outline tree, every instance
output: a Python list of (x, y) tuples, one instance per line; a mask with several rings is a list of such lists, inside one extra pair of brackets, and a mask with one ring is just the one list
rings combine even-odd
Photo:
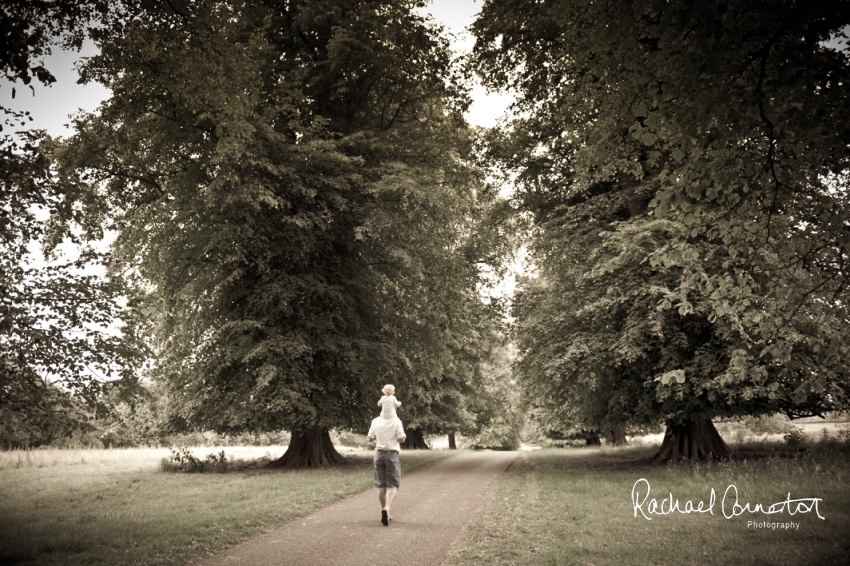
[[(535, 213), (542, 230), (535, 259), (541, 275), (527, 287), (521, 311), (527, 335), (525, 372), (569, 412), (596, 424), (622, 417), (633, 422), (655, 418), (667, 421), (668, 430), (656, 460), (723, 455), (727, 450), (709, 421), (713, 416), (785, 412), (796, 417), (847, 406), (846, 346), (847, 342), (847, 252), (848, 64), (847, 54), (826, 45), (850, 23), (850, 3), (744, 2), (559, 1), (542, 3), (515, 1), (486, 3), (475, 26), (478, 71), (492, 87), (510, 87), (520, 94), (516, 109), (524, 116), (493, 152), (503, 166), (517, 172), (524, 206)], [(550, 308), (564, 334), (555, 333), (542, 319)], [(578, 262), (581, 250), (591, 250), (591, 261)], [(624, 411), (619, 405), (623, 398), (633, 399)]]
[(3, 379), (0, 391), (0, 449), (28, 449), (50, 444), (63, 439), (95, 430), (93, 411), (80, 398), (42, 378), (36, 372), (17, 366), (11, 356), (0, 358), (0, 373)]
[(416, 426), (427, 427), (447, 414), (446, 399), (463, 392), (463, 373), (452, 372), (452, 355), (475, 346), (476, 317), (486, 318), (486, 305), (472, 300), (491, 242), (476, 235), (477, 217), (495, 196), (462, 157), (469, 135), (460, 117), (466, 96), (454, 81), (447, 44), (427, 22), (410, 11), (415, 2), (324, 0), (317, 2), (201, 2), (155, 7), (125, 25), (123, 32), (100, 37), (101, 55), (88, 62), (82, 76), (107, 85), (114, 94), (99, 111), (77, 122), (78, 133), (57, 154), (59, 172), (68, 191), (76, 191), (94, 227), (106, 221), (118, 234), (113, 249), (115, 266), (133, 285), (134, 331), (155, 353), (154, 377), (169, 383), (172, 426), (228, 432), (292, 430), (292, 441), (279, 466), (319, 466), (342, 461), (329, 440), (329, 428), (362, 428), (372, 415), (377, 392), (393, 376)]
[[(25, 423), (28, 430), (26, 444), (34, 446), (74, 430), (81, 398), (94, 408), (103, 378), (133, 377), (129, 367), (134, 355), (115, 335), (105, 331), (121, 310), (118, 301), (121, 289), (119, 283), (90, 274), (104, 258), (73, 233), (55, 230), (60, 223), (72, 228), (79, 217), (72, 198), (53, 180), (50, 169), (50, 143), (41, 132), (26, 130), (29, 114), (0, 106), (3, 116), (0, 140), (0, 407), (6, 432), (16, 428), (15, 423)], [(19, 82), (35, 91), (35, 84), (48, 85), (56, 80), (40, 59), (57, 45), (67, 49), (80, 48), (88, 26), (118, 9), (114, 4), (102, 2), (19, 2), (5, 2), (0, 18), (5, 40), (0, 48), (0, 68), (5, 79), (12, 82), (12, 98)], [(66, 235), (80, 247), (78, 257), (64, 262), (53, 253)], [(32, 260), (39, 247), (49, 261), (43, 266)], [(67, 396), (67, 390), (78, 394), (75, 400)]]
[(476, 427), (471, 430), (462, 431), (470, 445), (477, 447), (511, 450), (518, 450), (521, 445), (526, 416), (522, 403), (522, 392), (514, 377), (514, 364), (516, 357), (516, 349), (513, 344), (507, 343), (494, 352), (490, 360), (482, 369), (484, 377), (479, 387), (473, 394)]
[[(686, 391), (676, 382), (673, 398), (660, 399), (652, 377), (686, 369), (692, 380), (711, 377), (711, 369), (734, 345), (734, 334), (720, 323), (710, 324), (703, 318), (660, 308), (681, 274), (676, 270), (653, 267), (647, 258), (665, 244), (676, 239), (680, 231), (677, 224), (644, 215), (629, 219), (626, 199), (613, 188), (564, 209), (542, 222), (533, 246), (533, 256), (538, 263), (537, 272), (522, 285), (514, 311), (517, 320), (515, 332), (522, 355), (517, 368), (534, 407), (542, 409), (542, 425), (549, 430), (592, 438), (604, 433), (610, 442), (624, 442), (624, 424), (634, 428), (651, 427), (667, 411), (681, 410)], [(687, 398), (687, 409), (691, 415), (708, 414), (727, 416), (727, 411), (754, 410), (738, 404), (734, 409), (717, 405), (717, 392), (706, 389), (704, 395)], [(727, 454), (722, 446), (715, 454)]]
[(483, 303), (474, 280), (468, 279), (468, 285), (451, 284), (445, 279), (458, 276), (467, 271), (463, 278), (471, 278), (473, 270), (465, 269), (462, 264), (473, 265), (460, 257), (456, 265), (447, 266), (455, 272), (443, 272), (435, 286), (439, 293), (430, 298), (426, 288), (421, 291), (431, 317), (432, 329), (425, 333), (420, 328), (416, 340), (406, 345), (406, 351), (422, 361), (408, 369), (400, 367), (393, 374), (401, 376), (406, 400), (400, 410), (403, 415), (408, 436), (404, 448), (427, 448), (423, 435), (458, 433), (473, 436), (501, 414), (495, 407), (502, 401), (494, 399), (490, 384), (493, 379), (492, 361), (497, 355), (503, 339), (500, 330), (501, 311), (497, 305)]

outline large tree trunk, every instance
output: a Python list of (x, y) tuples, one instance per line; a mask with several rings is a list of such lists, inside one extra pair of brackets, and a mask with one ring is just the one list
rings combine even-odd
[(430, 449), (424, 439), (423, 433), (417, 429), (407, 429), (405, 442), (401, 444), (401, 448), (406, 450), (415, 449)]
[(456, 441), (454, 432), (450, 432), (449, 434), (448, 432), (448, 448), (451, 449), (457, 449)]
[(621, 424), (617, 424), (605, 430), (605, 436), (607, 444), (617, 446), (619, 446), (627, 444), (625, 426)]
[(328, 430), (316, 427), (293, 431), (290, 443), (287, 450), (281, 458), (270, 463), (268, 467), (287, 468), (324, 467), (343, 464), (346, 462), (345, 458), (337, 452), (331, 441)]
[(668, 422), (666, 432), (660, 449), (653, 457), (651, 462), (657, 464), (685, 460), (700, 460), (729, 458), (731, 454), (730, 450), (717, 431), (710, 419), (697, 420), (688, 420), (680, 424)]

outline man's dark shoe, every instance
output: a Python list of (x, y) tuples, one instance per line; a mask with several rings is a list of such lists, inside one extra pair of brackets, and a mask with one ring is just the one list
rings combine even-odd
[(388, 514), (387, 510), (382, 510), (382, 514), (381, 523), (386, 526), (389, 524)]

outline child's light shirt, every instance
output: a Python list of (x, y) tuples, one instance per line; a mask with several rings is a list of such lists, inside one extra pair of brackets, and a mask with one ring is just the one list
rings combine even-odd
[(393, 395), (389, 396), (385, 395), (381, 397), (379, 402), (381, 406), (381, 417), (387, 419), (397, 418), (396, 409), (397, 398)]

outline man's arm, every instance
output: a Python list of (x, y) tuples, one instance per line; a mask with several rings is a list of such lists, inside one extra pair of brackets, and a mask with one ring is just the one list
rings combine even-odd
[(397, 420), (396, 427), (396, 437), (400, 443), (403, 443), (406, 439), (406, 435), (403, 429), (403, 426), (400, 420)]
[(375, 442), (376, 440), (376, 434), (373, 427), (371, 425), (368, 433), (367, 437), (370, 442)]

